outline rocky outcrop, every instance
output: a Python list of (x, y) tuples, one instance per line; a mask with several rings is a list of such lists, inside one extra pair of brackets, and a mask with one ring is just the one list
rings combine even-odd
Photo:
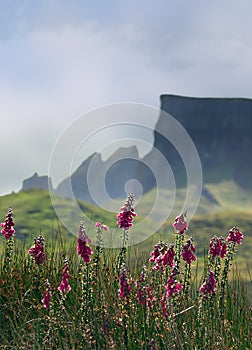
[(35, 171), (34, 175), (29, 178), (24, 180), (23, 183), (23, 185), (21, 191), (25, 191), (33, 189), (43, 189), (48, 190), (50, 184), (50, 188), (52, 186), (51, 181), (52, 180), (47, 177), (49, 176), (39, 176)]
[(60, 183), (55, 192), (58, 194), (67, 198), (77, 198), (88, 202), (94, 204), (94, 198), (100, 197), (105, 198), (105, 192), (112, 198), (118, 198), (125, 197), (127, 193), (125, 187), (128, 180), (135, 179), (141, 182), (142, 176), (144, 174), (149, 174), (149, 169), (144, 164), (140, 165), (141, 171), (141, 175), (136, 172), (141, 162), (136, 146), (132, 146), (130, 147), (124, 147), (120, 148), (115, 152), (105, 161), (103, 161), (99, 153), (95, 153), (85, 160), (73, 174)]

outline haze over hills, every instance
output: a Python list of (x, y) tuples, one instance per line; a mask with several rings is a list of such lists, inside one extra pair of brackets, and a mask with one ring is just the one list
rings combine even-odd
[[(204, 185), (202, 194), (208, 200), (218, 205), (218, 201), (210, 191), (206, 184), (217, 183), (224, 181), (232, 181), (240, 187), (248, 191), (248, 195), (252, 197), (252, 166), (250, 161), (252, 152), (252, 100), (240, 98), (195, 98), (171, 95), (162, 95), (160, 116), (154, 132), (154, 142), (153, 149), (141, 160), (136, 147), (120, 148), (105, 161), (103, 161), (100, 154), (95, 153), (85, 160), (73, 174), (61, 182), (55, 190), (57, 194), (67, 198), (73, 197), (93, 204), (92, 193), (105, 191), (103, 186), (111, 198), (125, 198), (125, 183), (134, 178), (141, 183), (143, 194), (156, 187), (157, 183), (153, 169), (163, 170), (158, 153), (162, 154), (169, 163), (175, 176), (176, 188), (183, 188), (186, 184), (186, 174), (184, 163), (175, 147), (171, 143), (168, 137), (163, 136), (172, 127), (165, 111), (175, 118), (186, 130), (195, 144), (202, 164)], [(25, 180), (22, 190), (33, 188), (46, 188), (45, 177), (42, 181), (36, 174), (29, 179)], [(174, 135), (174, 139), (183, 144), (183, 140), (179, 140), (180, 135)], [(92, 164), (92, 169), (90, 172), (90, 164)]]

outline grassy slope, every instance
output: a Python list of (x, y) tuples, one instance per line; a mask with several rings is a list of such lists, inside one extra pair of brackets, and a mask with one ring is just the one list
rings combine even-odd
[[(242, 189), (236, 185), (233, 181), (225, 181), (221, 183), (207, 184), (206, 186), (208, 190), (214, 197), (218, 201), (219, 205), (214, 204), (210, 202), (205, 198), (201, 198), (199, 206), (194, 217), (190, 222), (188, 235), (193, 236), (198, 253), (201, 257), (207, 251), (209, 241), (213, 235), (222, 236), (227, 237), (229, 229), (236, 225), (243, 232), (245, 237), (241, 247), (239, 247), (239, 253), (236, 259), (242, 275), (252, 280), (248, 270), (252, 271), (252, 193)], [(183, 208), (185, 195), (185, 190), (178, 190), (176, 194), (176, 200), (172, 211), (167, 221), (162, 227), (159, 233), (156, 234), (157, 238), (164, 240), (172, 241), (173, 235), (172, 223), (174, 218)], [(156, 195), (155, 189), (144, 196), (139, 211), (143, 216), (148, 213)], [(165, 205), (166, 201), (169, 197), (169, 193), (162, 191), (163, 203), (161, 210), (165, 210), (167, 206)], [(146, 250), (149, 245), (150, 241), (145, 243)]]
[[(196, 214), (190, 223), (190, 228), (189, 235), (193, 236), (200, 255), (203, 255), (203, 251), (207, 248), (209, 240), (214, 234), (227, 236), (229, 228), (237, 225), (245, 235), (244, 241), (239, 250), (238, 262), (243, 271), (247, 272), (247, 266), (252, 266), (252, 258), (250, 253), (252, 249), (252, 194), (241, 189), (231, 181), (227, 181), (219, 184), (208, 184), (207, 187), (210, 192), (219, 202), (218, 206), (209, 202), (206, 198), (202, 198)], [(41, 190), (33, 190), (25, 192), (15, 193), (0, 197), (0, 217), (2, 221), (9, 205), (12, 205), (14, 212), (14, 218), (16, 222), (17, 238), (26, 239), (28, 245), (41, 232), (45, 235), (50, 236), (59, 230), (70, 239), (75, 237), (68, 233), (58, 219), (52, 207), (50, 197), (47, 191)], [(182, 209), (185, 196), (185, 190), (179, 190), (176, 194), (176, 200), (172, 211), (167, 221), (155, 235), (148, 240), (137, 246), (137, 250), (143, 253), (149, 252), (153, 244), (160, 238), (164, 240), (172, 241), (173, 237), (173, 230), (171, 225), (174, 218)], [(94, 221), (100, 221), (107, 224), (111, 227), (116, 227), (116, 221), (115, 214), (95, 207), (83, 202), (78, 202), (84, 214)], [(136, 210), (138, 214), (138, 221), (149, 213), (155, 200), (156, 191), (154, 190), (145, 195), (137, 205)], [(71, 227), (73, 227), (73, 232), (77, 232), (80, 218), (75, 215), (69, 200), (58, 198), (58, 203), (62, 207)], [(166, 213), (170, 195), (168, 192), (163, 191), (158, 195), (162, 197), (159, 210)]]
[[(32, 190), (24, 192), (14, 193), (0, 197), (0, 214), (1, 220), (3, 220), (9, 206), (12, 206), (14, 215), (14, 219), (16, 223), (16, 238), (21, 239), (27, 239), (36, 237), (41, 232), (45, 235), (50, 235), (59, 230), (65, 235), (69, 235), (68, 232), (61, 223), (53, 209), (49, 193), (44, 190)], [(98, 220), (111, 224), (114, 220), (114, 214), (96, 208), (84, 202), (79, 202), (80, 207), (87, 217), (95, 221)], [(69, 223), (72, 227), (74, 232), (77, 232), (80, 218), (76, 218), (72, 208), (71, 201), (63, 198), (58, 198), (58, 203), (65, 212), (65, 216), (69, 219)]]

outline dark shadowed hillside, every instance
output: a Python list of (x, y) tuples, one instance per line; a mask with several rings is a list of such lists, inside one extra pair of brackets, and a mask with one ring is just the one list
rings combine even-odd
[[(202, 164), (205, 182), (217, 182), (231, 179), (241, 186), (248, 189), (252, 189), (252, 167), (250, 162), (252, 151), (252, 100), (240, 98), (196, 98), (168, 95), (161, 95), (161, 110), (170, 114), (180, 122), (187, 131), (195, 144), (199, 154)], [(165, 114), (161, 113), (160, 118), (156, 126), (154, 147), (158, 148), (167, 158), (174, 165), (179, 164), (178, 156), (167, 141), (160, 135), (159, 130), (163, 132), (170, 127)]]

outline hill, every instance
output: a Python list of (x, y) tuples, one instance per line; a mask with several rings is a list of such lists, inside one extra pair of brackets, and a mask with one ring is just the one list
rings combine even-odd
[[(48, 191), (40, 189), (35, 189), (22, 192), (24, 191), (3, 196), (0, 196), (0, 208), (1, 220), (3, 220), (9, 206), (13, 207), (14, 219), (16, 223), (16, 238), (22, 240), (31, 241), (42, 232), (42, 233), (48, 237), (54, 235), (59, 231), (68, 238), (72, 238), (72, 236), (61, 223), (52, 206), (50, 195)], [(109, 225), (114, 222), (114, 214), (96, 208), (87, 203), (79, 201), (78, 204), (85, 215), (92, 220), (105, 222)], [(58, 204), (62, 209), (68, 219), (69, 223), (72, 227), (73, 232), (78, 232), (79, 221), (84, 219), (83, 218), (77, 217), (72, 206), (71, 200), (58, 197)]]
[[(195, 216), (189, 223), (189, 235), (193, 236), (199, 255), (203, 256), (208, 247), (209, 241), (214, 234), (218, 235), (227, 236), (229, 229), (236, 225), (241, 229), (245, 236), (244, 242), (240, 248), (238, 258), (239, 266), (242, 270), (244, 275), (248, 276), (248, 267), (252, 268), (252, 258), (250, 253), (252, 250), (252, 204), (246, 196), (246, 191), (242, 190), (233, 182), (224, 182), (221, 184), (213, 184), (208, 186), (218, 200), (219, 204), (217, 205), (208, 201), (203, 196)], [(42, 232), (46, 237), (51, 238), (56, 236), (59, 232), (70, 242), (76, 239), (62, 224), (58, 218), (52, 206), (49, 193), (45, 190), (30, 190), (30, 191), (15, 193), (0, 197), (0, 212), (2, 221), (9, 206), (13, 206), (14, 217), (16, 224), (16, 239), (25, 241), (25, 245), (30, 245), (34, 238)], [(172, 225), (174, 218), (180, 211), (183, 206), (184, 194), (185, 190), (180, 188), (177, 192), (175, 204), (171, 213), (167, 220), (160, 228), (154, 236), (150, 235), (146, 224), (146, 232), (142, 232), (142, 242), (134, 247), (139, 254), (147, 257), (154, 244), (160, 239), (169, 241), (173, 240), (174, 233)], [(94, 222), (99, 221), (106, 224), (110, 227), (110, 231), (120, 238), (120, 234), (117, 230), (116, 219), (116, 213), (106, 211), (86, 203), (79, 201), (79, 204), (84, 214)], [(137, 204), (136, 209), (138, 216), (135, 221), (137, 225), (143, 218), (147, 217), (152, 207), (155, 200), (155, 190), (153, 190), (143, 196), (140, 202)], [(77, 233), (80, 218), (73, 209), (71, 204), (71, 200), (58, 197), (59, 204), (64, 212), (69, 224), (73, 229), (72, 233)], [(165, 211), (170, 193), (163, 192), (163, 206), (159, 209)], [(87, 226), (88, 231), (94, 238), (94, 228)], [(149, 229), (153, 228), (150, 222)]]

